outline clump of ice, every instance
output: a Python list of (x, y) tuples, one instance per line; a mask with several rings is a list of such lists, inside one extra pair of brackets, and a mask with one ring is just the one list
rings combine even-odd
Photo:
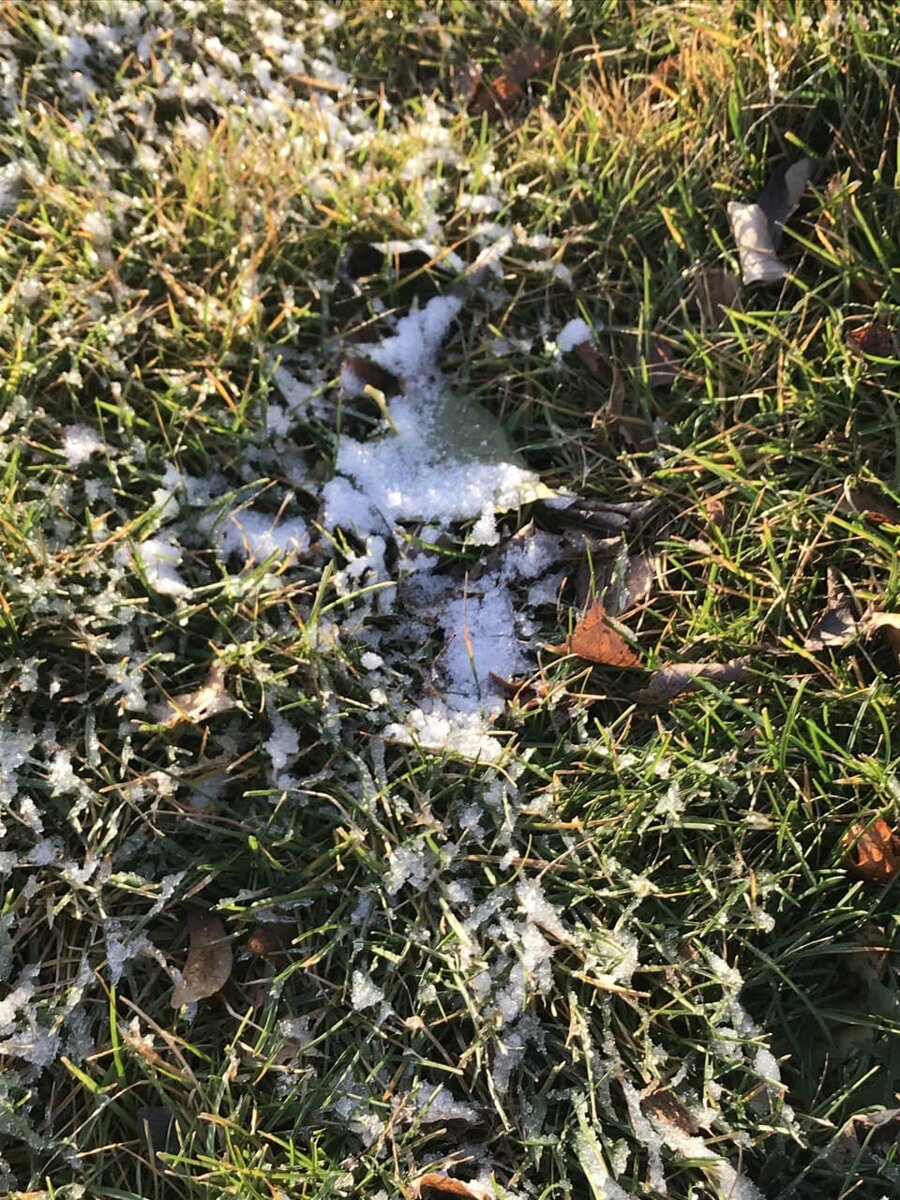
[(389, 868), (385, 889), (388, 895), (395, 895), (406, 883), (420, 891), (427, 883), (430, 873), (430, 855), (424, 844), (424, 838), (419, 838), (413, 844), (401, 845), (389, 852)]
[(593, 335), (590, 328), (582, 318), (574, 318), (567, 322), (556, 337), (556, 343), (559, 350), (563, 352), (568, 352), (585, 343), (593, 342)]
[(383, 990), (376, 985), (368, 972), (357, 969), (353, 971), (351, 987), (351, 1004), (354, 1010), (360, 1012), (381, 1003), (384, 998)]
[(435, 1089), (429, 1089), (417, 1095), (416, 1100), (423, 1123), (433, 1123), (458, 1120), (472, 1122), (478, 1121), (478, 1112), (473, 1106), (456, 1099), (446, 1086), (440, 1086)]
[(216, 529), (216, 538), (219, 551), (222, 555), (236, 554), (242, 557), (246, 563), (261, 563), (274, 556), (281, 559), (303, 553), (309, 548), (309, 532), (306, 522), (300, 517), (286, 518), (260, 512), (250, 507), (242, 507), (229, 513)]
[(62, 450), (70, 467), (77, 467), (87, 462), (93, 454), (100, 453), (104, 451), (104, 443), (93, 429), (83, 424), (75, 424), (64, 429), (62, 439)]
[(381, 532), (403, 521), (426, 520), (445, 527), (455, 521), (482, 518), (482, 538), (495, 541), (492, 514), (533, 500), (540, 492), (538, 476), (518, 464), (499, 447), (497, 434), (486, 414), (453, 396), (435, 361), (442, 342), (463, 301), (457, 296), (436, 296), (423, 309), (414, 309), (398, 322), (395, 334), (367, 350), (368, 358), (403, 380), (406, 392), (390, 401), (389, 413), (390, 430), (384, 437), (363, 442), (344, 436), (338, 450), (335, 478), (324, 487), (324, 524), (329, 528), (344, 526), (362, 534)]
[(190, 589), (177, 570), (182, 561), (184, 552), (174, 535), (164, 535), (147, 539), (135, 547), (135, 558), (139, 562), (150, 587), (160, 594), (178, 596), (188, 593)]

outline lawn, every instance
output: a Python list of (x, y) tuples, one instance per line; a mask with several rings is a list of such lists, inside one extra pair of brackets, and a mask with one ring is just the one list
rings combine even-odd
[[(900, 340), (900, 22), (892, 4), (413, 0), (6, 0), (0, 14), (0, 1193), (35, 1200), (350, 1200), (603, 1200), (667, 1196), (675, 1200), (881, 1200), (900, 1185), (899, 781), (893, 740), (900, 666)], [(765, 280), (738, 251), (743, 205), (761, 201)]]

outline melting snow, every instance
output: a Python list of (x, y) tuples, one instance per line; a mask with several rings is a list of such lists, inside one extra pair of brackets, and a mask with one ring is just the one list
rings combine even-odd
[(62, 445), (63, 452), (70, 466), (74, 468), (83, 464), (89, 460), (93, 454), (103, 452), (104, 444), (95, 431), (81, 423), (65, 428), (63, 432)]

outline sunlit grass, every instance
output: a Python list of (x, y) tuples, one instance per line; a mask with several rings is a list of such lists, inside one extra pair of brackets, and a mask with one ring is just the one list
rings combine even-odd
[[(46, 1063), (5, 1045), (0, 1124), (5, 1189), (65, 1198), (409, 1196), (429, 1170), (474, 1177), (513, 1197), (603, 1197), (584, 1150), (589, 1133), (624, 1195), (657, 1194), (660, 1168), (675, 1199), (730, 1192), (647, 1120), (659, 1092), (690, 1108), (706, 1144), (768, 1196), (881, 1198), (897, 1183), (896, 1150), (841, 1133), (852, 1114), (895, 1103), (899, 1084), (895, 894), (849, 877), (842, 838), (853, 823), (897, 819), (896, 657), (878, 637), (821, 653), (803, 644), (836, 583), (858, 606), (897, 607), (896, 527), (846, 509), (848, 487), (898, 502), (897, 357), (862, 357), (847, 341), (848, 322), (897, 318), (897, 25), (889, 5), (783, 14), (777, 5), (439, 4), (398, 3), (284, 11), (283, 37), (304, 44), (292, 69), (260, 67), (275, 45), (261, 4), (170, 5), (162, 38), (117, 57), (94, 30), (92, 58), (66, 40), (98, 7), (12, 4), (3, 14), (6, 100), (0, 155), (17, 173), (2, 211), (0, 330), (0, 804), (6, 877), (0, 929), (0, 1002), (23, 985)], [(623, 543), (569, 543), (556, 600), (533, 609), (537, 702), (515, 699), (498, 722), (507, 750), (496, 769), (384, 739), (382, 729), (432, 683), (443, 640), (421, 611), (391, 624), (395, 561), (433, 553), (438, 572), (478, 583), (486, 548), (417, 528), (385, 538), (386, 578), (352, 572), (367, 549), (349, 531), (321, 529), (319, 499), (342, 435), (375, 428), (380, 413), (348, 402), (335, 384), (355, 332), (455, 284), (446, 261), (349, 284), (339, 266), (350, 241), (424, 238), (472, 263), (499, 231), (515, 234), (498, 270), (475, 286), (443, 352), (442, 370), (493, 414), (548, 485), (602, 500), (656, 499)], [(547, 650), (626, 552), (656, 556), (652, 593), (623, 616), (649, 665), (750, 655), (754, 682), (726, 689), (707, 682), (669, 711), (632, 705), (629, 681)], [(783, 251), (793, 273), (783, 287), (746, 290), (714, 321), (694, 299), (702, 272), (737, 268), (725, 203), (757, 194), (775, 160), (810, 152), (819, 165)], [(452, 95), (452, 73), (471, 56), (494, 76), (506, 52), (532, 40), (557, 54), (507, 124), (471, 119)], [(186, 903), (216, 906), (236, 944), (233, 980), (194, 1013), (171, 1009), (172, 969), (184, 963)], [(212, 549), (217, 523), (245, 504), (309, 524), (311, 549), (293, 562), (266, 557), (239, 570)], [(157, 591), (136, 547), (166, 529), (170, 465), (198, 481), (222, 478), (214, 499), (179, 497), (180, 594)], [(681, 347), (684, 370), (669, 389), (653, 389), (625, 364), (625, 334), (660, 331)], [(218, 658), (236, 707), (204, 723), (164, 726), (154, 707), (201, 685)], [(656, 450), (638, 450), (606, 422), (613, 363), (623, 373), (625, 413), (654, 427)], [(554, 347), (560, 326), (579, 314), (592, 324), (606, 377)], [(60, 430), (77, 422), (96, 431), (104, 447), (82, 464), (67, 461)], [(275, 379), (279, 360), (308, 382), (310, 398), (296, 416)], [(470, 1115), (429, 1120), (428, 1101), (443, 1087)], [(538, 883), (559, 928), (527, 920), (531, 884)], [(250, 953), (260, 924), (278, 940), (268, 957)], [(528, 522), (528, 512), (503, 515), (504, 539)], [(14, 1021), (0, 1040), (26, 1037)]]

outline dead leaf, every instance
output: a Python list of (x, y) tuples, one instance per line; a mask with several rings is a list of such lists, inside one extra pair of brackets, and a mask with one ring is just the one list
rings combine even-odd
[(686, 302), (693, 305), (699, 312), (704, 324), (716, 326), (720, 325), (726, 315), (726, 310), (736, 308), (740, 291), (740, 278), (732, 272), (724, 270), (700, 271), (694, 281), (693, 287), (686, 298)]
[(626, 335), (624, 353), (625, 364), (643, 376), (643, 368), (646, 367), (648, 386), (652, 389), (667, 387), (680, 376), (682, 358), (674, 342), (656, 333), (652, 333), (646, 338), (631, 334)]
[(769, 225), (771, 243), (777, 252), (783, 237), (785, 223), (796, 209), (807, 186), (815, 165), (811, 158), (804, 156), (790, 164), (781, 164), (773, 170), (756, 203), (765, 215)]
[(865, 324), (848, 329), (846, 333), (846, 339), (849, 349), (855, 353), (862, 356), (869, 355), (882, 358), (891, 357), (894, 349), (893, 338), (893, 331), (890, 325), (883, 319), (876, 319)]
[(726, 509), (723, 500), (719, 497), (705, 497), (701, 503), (701, 508), (705, 516), (708, 525), (720, 528), (724, 525), (726, 517)]
[(853, 1115), (848, 1124), (852, 1129), (859, 1146), (866, 1145), (871, 1149), (886, 1149), (900, 1142), (900, 1108), (892, 1108), (879, 1111)]
[(858, 626), (850, 599), (844, 598), (828, 606), (813, 623), (803, 641), (804, 649), (814, 652), (846, 646), (858, 636)]
[(558, 501), (540, 502), (535, 505), (534, 516), (538, 524), (543, 528), (553, 532), (569, 529), (577, 529), (597, 534), (621, 533), (648, 514), (655, 505), (655, 500), (615, 503), (579, 498), (564, 504)]
[(855, 949), (843, 956), (843, 962), (848, 972), (856, 976), (864, 986), (880, 982), (883, 978), (889, 955), (885, 930), (874, 922), (865, 922), (854, 933)]
[(455, 70), (453, 80), (453, 89), (455, 96), (467, 106), (471, 103), (482, 83), (483, 73), (481, 65), (472, 60), (467, 60)]
[(701, 1127), (689, 1112), (674, 1095), (670, 1090), (660, 1089), (645, 1097), (642, 1101), (643, 1106), (656, 1116), (669, 1121), (690, 1136), (696, 1136), (700, 1131)]
[(549, 50), (532, 45), (527, 45), (505, 57), (501, 64), (501, 72), (489, 82), (479, 81), (469, 99), (468, 106), (471, 115), (478, 116), (486, 114), (491, 121), (503, 120), (523, 98), (525, 84), (552, 61), (554, 55)]
[(745, 681), (751, 677), (749, 656), (744, 656), (721, 663), (677, 663), (661, 668), (652, 674), (646, 686), (630, 694), (631, 698), (637, 702), (654, 706), (665, 706), (677, 698), (698, 688), (697, 679), (707, 679), (717, 684), (727, 684)]
[(490, 671), (488, 676), (491, 683), (499, 692), (505, 696), (508, 702), (524, 712), (539, 708), (548, 695), (548, 689), (543, 683), (528, 679), (524, 680), (508, 679)]
[(864, 881), (884, 886), (890, 882), (900, 866), (900, 839), (887, 821), (881, 818), (868, 827), (858, 824), (852, 825), (841, 841), (847, 852), (844, 862), (845, 869), (851, 874)]
[(884, 631), (889, 645), (896, 658), (900, 661), (900, 614), (871, 612), (865, 616), (859, 625), (859, 633), (866, 638), (879, 629)]
[(219, 713), (235, 708), (235, 702), (225, 689), (225, 679), (226, 669), (221, 660), (215, 660), (211, 666), (205, 683), (193, 692), (187, 692), (168, 698), (166, 703), (154, 707), (153, 714), (157, 722), (167, 728), (173, 728), (182, 722), (199, 723)]
[(161, 1171), (165, 1170), (165, 1164), (157, 1157), (162, 1153), (173, 1153), (177, 1151), (178, 1145), (177, 1129), (171, 1113), (163, 1106), (140, 1106), (137, 1111), (137, 1123), (149, 1152), (154, 1170)]
[(550, 649), (572, 654), (599, 665), (621, 668), (641, 668), (641, 663), (622, 636), (612, 625), (602, 602), (598, 600), (591, 606), (562, 647), (547, 647)]
[(349, 244), (339, 269), (339, 274), (346, 279), (354, 280), (375, 275), (381, 271), (386, 256), (383, 251), (373, 244), (362, 240), (355, 240)]
[(188, 913), (189, 947), (187, 958), (182, 973), (182, 981), (174, 988), (171, 1000), (172, 1008), (180, 1009), (185, 1004), (206, 998), (216, 993), (223, 987), (230, 977), (233, 958), (232, 947), (220, 918), (215, 913), (197, 908), (191, 908)]
[(622, 599), (623, 609), (630, 609), (639, 604), (649, 596), (656, 581), (657, 569), (657, 560), (651, 555), (642, 553), (629, 556), (625, 580), (624, 595)]
[(467, 1198), (467, 1200), (493, 1200), (493, 1194), (490, 1188), (483, 1184), (473, 1181), (468, 1182), (456, 1179), (442, 1173), (430, 1173), (420, 1178), (413, 1186), (419, 1195), (423, 1194), (428, 1195), (435, 1193), (446, 1196), (457, 1196)]
[[(345, 391), (352, 395), (364, 395), (366, 387), (373, 387), (387, 397), (395, 396), (403, 390), (401, 382), (396, 376), (370, 359), (360, 355), (353, 355), (344, 360), (341, 370), (341, 378)], [(344, 375), (345, 371), (351, 373), (349, 378)]]
[(727, 210), (739, 256), (744, 283), (773, 282), (783, 279), (789, 272), (778, 257), (777, 250), (782, 240), (785, 223), (796, 208), (808, 183), (815, 165), (812, 159), (804, 157), (790, 164), (782, 164), (774, 170), (755, 203), (729, 202)]
[(846, 488), (843, 496), (837, 507), (843, 513), (853, 515), (861, 515), (875, 524), (887, 524), (900, 526), (900, 508), (891, 501), (874, 493), (860, 489)]
[(600, 360), (596, 345), (592, 338), (588, 338), (573, 347), (574, 352), (592, 375), (598, 377), (602, 374)]
[(727, 206), (727, 213), (740, 260), (742, 280), (746, 284), (775, 282), (787, 277), (788, 270), (778, 257), (772, 242), (768, 219), (758, 204), (731, 201)]
[(249, 953), (257, 957), (267, 958), (275, 956), (283, 952), (283, 945), (282, 940), (277, 931), (267, 926), (258, 926), (251, 934), (247, 942), (246, 947)]

